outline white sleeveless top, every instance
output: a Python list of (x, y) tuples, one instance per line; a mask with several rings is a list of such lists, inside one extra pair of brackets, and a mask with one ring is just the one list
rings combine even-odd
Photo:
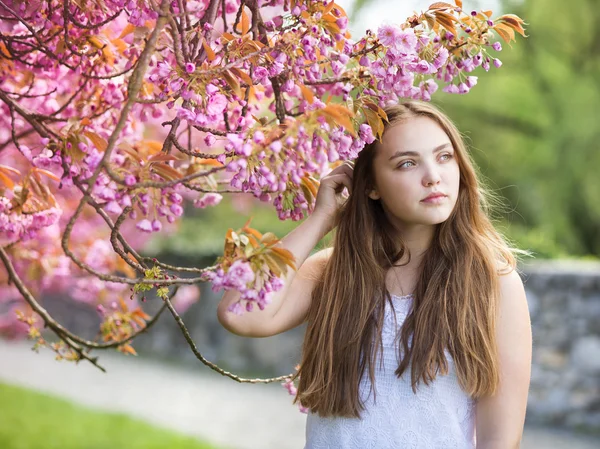
[(383, 367), (378, 361), (374, 366), (376, 394), (375, 402), (367, 370), (360, 383), (359, 392), (365, 403), (365, 409), (361, 413), (361, 418), (329, 417), (324, 418), (308, 411), (306, 425), (306, 449), (475, 449), (475, 401), (459, 387), (452, 358), (446, 350), (449, 374), (444, 376), (438, 375), (428, 387), (421, 381), (415, 396), (410, 385), (410, 366), (400, 379), (394, 373), (399, 364), (397, 348), (399, 344), (394, 342), (397, 332), (410, 311), (413, 299), (410, 295), (402, 297), (391, 295), (396, 313), (396, 323), (390, 305), (386, 300), (382, 335), (383, 349)]

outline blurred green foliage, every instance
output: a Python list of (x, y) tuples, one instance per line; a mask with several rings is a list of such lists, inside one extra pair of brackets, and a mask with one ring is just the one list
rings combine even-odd
[[(469, 75), (479, 76), (478, 85), (467, 95), (454, 95), (438, 92), (433, 99), (455, 122), (465, 136), (486, 185), (504, 199), (505, 206), (495, 210), (499, 228), (518, 246), (533, 251), (535, 258), (600, 258), (600, 57), (600, 10), (596, 0), (547, 0), (543, 1), (503, 1), (503, 11), (494, 11), (496, 17), (504, 12), (515, 13), (525, 20), (529, 37), (525, 39), (517, 35), (517, 41), (510, 46), (502, 41), (504, 49), (498, 53), (490, 48), (489, 54), (502, 60), (503, 66), (485, 73), (481, 67)], [(299, 223), (279, 221), (273, 208), (260, 203), (250, 213), (238, 213), (225, 198), (219, 207), (188, 212), (177, 235), (151, 242), (150, 251), (167, 250), (182, 254), (215, 255), (222, 253), (225, 232), (229, 226), (237, 230), (253, 215), (252, 226), (263, 232), (271, 231), (282, 237)], [(366, 8), (377, 0), (358, 0), (353, 9)], [(466, 0), (463, 7), (470, 8)]]
[(216, 449), (216, 447), (201, 442), (196, 439), (158, 428), (120, 414), (104, 413), (93, 411), (47, 395), (0, 383), (0, 448), (5, 449), (144, 449)]
[(540, 2), (530, 0), (523, 2), (504, 2), (504, 11), (514, 12), (526, 21), (528, 38), (517, 37), (511, 48), (503, 42), (504, 50), (499, 53), (489, 50), (503, 61), (503, 66), (486, 73), (479, 69), (472, 75), (480, 75), (478, 85), (466, 96), (437, 95), (434, 99), (453, 119), (467, 137), (474, 157), (490, 187), (505, 197), (509, 211), (503, 213), (508, 235), (522, 247), (534, 251), (537, 257), (600, 257), (600, 79), (600, 11), (596, 0), (548, 0)]
[(151, 253), (173, 253), (188, 256), (213, 256), (222, 255), (225, 239), (225, 235), (228, 228), (236, 230), (242, 227), (251, 218), (250, 226), (264, 233), (270, 231), (282, 238), (300, 223), (289, 220), (283, 221), (278, 219), (275, 208), (257, 201), (249, 212), (241, 212), (234, 207), (231, 197), (225, 195), (219, 206), (198, 209), (186, 204), (184, 216), (178, 231), (170, 236), (161, 235), (151, 240), (144, 251)]

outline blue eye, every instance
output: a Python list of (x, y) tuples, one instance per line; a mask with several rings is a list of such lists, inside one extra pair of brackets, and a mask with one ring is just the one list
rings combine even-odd
[(447, 159), (446, 160), (452, 159), (453, 155), (450, 153), (446, 153), (440, 156), (441, 158), (445, 156), (447, 156)]
[(413, 161), (407, 160), (409, 161), (406, 161), (398, 165), (398, 168), (401, 168), (406, 166), (406, 164), (410, 163), (414, 165), (415, 165)]

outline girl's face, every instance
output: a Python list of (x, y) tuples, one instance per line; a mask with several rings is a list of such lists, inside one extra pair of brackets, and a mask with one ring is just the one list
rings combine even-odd
[[(417, 116), (392, 125), (385, 131), (382, 142), (378, 146), (376, 155), (373, 163), (376, 187), (369, 192), (369, 198), (381, 200), (386, 213), (391, 220), (402, 227), (413, 225), (436, 225), (448, 219), (457, 201), (460, 181), (459, 165), (451, 141), (443, 129), (433, 120), (427, 117)], [(444, 195), (432, 200), (425, 200), (431, 193)]]

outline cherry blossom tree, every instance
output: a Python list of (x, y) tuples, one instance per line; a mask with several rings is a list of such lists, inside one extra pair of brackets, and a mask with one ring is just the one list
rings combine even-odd
[[(112, 348), (135, 355), (131, 342), (141, 332), (146, 332), (166, 309), (173, 316), (198, 359), (217, 372), (243, 382), (285, 381), (290, 375), (269, 379), (243, 379), (214, 365), (201, 355), (180, 317), (181, 309), (199, 296), (198, 282), (211, 282), (213, 289), (239, 289), (242, 298), (231, 310), (239, 313), (269, 304), (269, 294), (282, 288), (282, 274), (295, 267), (293, 256), (272, 233), (261, 234), (247, 223), (242, 229), (226, 232), (223, 255), (211, 267), (176, 267), (138, 253), (153, 233), (175, 232), (183, 214), (184, 200), (199, 208), (215, 207), (227, 193), (244, 193), (274, 206), (280, 219), (300, 220), (312, 211), (320, 177), (345, 160), (356, 158), (364, 145), (381, 136), (386, 117), (382, 107), (407, 97), (429, 101), (434, 93), (466, 94), (478, 83), (475, 73), (501, 67), (499, 38), (508, 43), (524, 32), (522, 19), (510, 13), (494, 18), (492, 12), (463, 10), (462, 0), (453, 4), (438, 2), (400, 24), (386, 24), (358, 39), (350, 37), (346, 12), (332, 0), (46, 0), (20, 1), (0, 0), (0, 313), (0, 333), (10, 337), (29, 336), (36, 345), (52, 348), (59, 358), (75, 361), (84, 359), (102, 369), (92, 351)], [(41, 306), (41, 296), (55, 291), (96, 308), (102, 319), (96, 340), (83, 339), (59, 323)], [(164, 304), (152, 318), (144, 312), (145, 293), (152, 290)], [(56, 342), (47, 342), (41, 333), (42, 326), (56, 335)]]

